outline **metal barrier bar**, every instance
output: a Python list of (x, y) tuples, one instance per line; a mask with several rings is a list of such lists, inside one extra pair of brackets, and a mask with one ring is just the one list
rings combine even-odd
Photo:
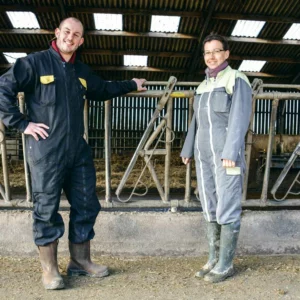
[[(187, 202), (190, 202), (191, 198), (191, 182), (192, 166), (192, 162), (190, 162), (186, 167), (186, 183), (184, 200)], [(193, 107), (194, 97), (190, 97), (189, 99), (188, 116), (188, 124), (190, 125), (193, 115)]]
[(300, 98), (300, 93), (290, 93), (272, 92), (261, 92), (263, 93), (258, 93), (255, 98), (256, 99), (260, 99), (271, 100), (275, 99), (282, 100), (299, 100)]
[[(272, 148), (274, 136), (276, 115), (279, 100), (300, 100), (300, 93), (263, 92), (261, 88), (273, 88), (300, 89), (300, 85), (261, 84), (258, 92), (253, 97), (254, 100), (259, 99), (273, 100), (271, 122), (268, 145), (267, 163), (265, 171), (264, 183), (261, 197), (261, 201), (266, 205), (270, 163), (272, 156)], [(105, 101), (105, 146), (106, 194), (105, 198), (108, 203), (112, 200), (111, 192), (111, 101)], [(134, 92), (127, 94), (127, 96), (136, 97), (160, 97), (165, 96), (166, 99), (173, 98), (189, 98), (189, 122), (191, 121), (193, 110), (192, 105), (193, 101), (194, 91), (185, 90), (179, 91), (173, 91), (166, 95), (164, 95), (164, 91), (156, 91), (150, 90), (143, 92)], [(166, 165), (165, 170), (165, 174), (168, 175), (170, 171), (167, 166), (170, 163), (171, 135), (168, 129), (166, 130), (166, 153), (158, 149), (150, 154), (146, 150), (150, 145), (150, 139), (154, 140), (157, 136), (152, 135), (146, 144), (144, 155), (145, 161), (149, 159), (152, 154), (166, 155), (165, 161)], [(27, 195), (27, 201), (31, 201), (31, 192), (28, 167), (26, 161), (26, 155), (24, 135), (22, 135), (26, 187)], [(2, 149), (2, 161), (4, 157), (6, 162), (2, 162), (3, 166), (3, 171), (7, 174), (6, 179), (4, 175), (5, 195), (7, 201), (11, 199), (7, 166), (6, 153), (6, 149)], [(189, 202), (191, 197), (191, 164), (188, 163), (186, 175), (185, 202)], [(162, 188), (157, 184), (160, 194), (164, 194), (163, 201), (169, 200), (169, 181), (170, 176), (165, 176), (165, 193)], [(84, 117), (85, 137), (88, 141), (88, 106), (86, 101), (84, 108)], [(251, 153), (252, 133), (247, 136), (247, 145), (249, 145), (250, 152), (246, 152), (247, 165), (249, 170)], [(172, 121), (172, 114), (168, 112), (165, 116), (167, 120), (163, 120), (158, 127), (167, 124), (167, 128), (171, 127)], [(198, 86), (199, 82), (177, 82), (177, 86)], [(20, 109), (22, 113), (25, 113), (24, 97), (19, 97), (20, 103)], [(146, 82), (146, 85), (166, 85), (166, 82), (155, 81), (153, 82)], [(244, 191), (246, 192), (247, 188), (248, 174), (246, 172), (245, 181), (246, 183)], [(116, 194), (120, 193), (120, 186), (125, 185), (122, 180), (117, 190)], [(151, 173), (155, 172), (150, 163), (148, 167)], [(147, 129), (148, 137), (151, 130)], [(243, 201), (246, 197), (246, 194), (243, 194)], [(252, 109), (254, 112), (255, 106), (255, 102)], [(157, 113), (152, 119), (158, 117)], [(160, 105), (160, 110), (164, 107)], [(2, 142), (1, 149), (4, 146)], [(152, 174), (155, 179), (156, 175)], [(140, 153), (141, 149), (136, 153)], [(167, 110), (169, 111), (169, 105)]]
[(281, 89), (279, 88), (290, 89), (300, 89), (300, 85), (286, 84), (262, 84), (261, 88), (277, 88)]
[[(26, 201), (28, 202), (32, 202), (31, 183), (29, 168), (27, 163), (26, 144), (25, 139), (25, 135), (26, 134), (22, 133), (22, 145), (23, 153), (24, 167), (25, 175), (26, 195)], [(20, 111), (22, 114), (26, 115), (24, 93), (19, 93), (18, 96), (19, 101)]]
[(105, 198), (106, 202), (112, 202), (111, 185), (111, 100), (109, 100), (105, 102), (105, 188)]
[(272, 149), (274, 138), (275, 130), (275, 126), (277, 114), (277, 110), (279, 101), (280, 100), (276, 99), (272, 101), (272, 108), (270, 125), (269, 136), (268, 144), (266, 161), (265, 166), (265, 170), (263, 184), (261, 196), (261, 200), (264, 206), (265, 204), (266, 206), (268, 187), (270, 174), (270, 170), (272, 155)]
[(1, 192), (2, 196), (3, 197), (5, 202), (10, 202), (11, 198), (10, 186), (9, 181), (8, 168), (7, 159), (6, 142), (5, 133), (5, 129), (4, 125), (2, 121), (0, 121), (0, 127), (1, 141), (0, 148), (1, 146), (2, 164), (3, 172), (4, 188), (5, 189), (1, 188)]
[(167, 114), (168, 114), (167, 118), (166, 139), (166, 146), (165, 167), (165, 178), (164, 183), (165, 197), (165, 201), (170, 201), (170, 174), (171, 154), (172, 133), (172, 126), (173, 106), (173, 100), (171, 97), (168, 101), (167, 108)]
[[(156, 97), (160, 98), (163, 96), (164, 92), (165, 91), (155, 90), (147, 90), (149, 91), (139, 92), (132, 92), (125, 95), (128, 96), (133, 97), (131, 96), (138, 97)], [(182, 91), (175, 91), (171, 92), (168, 96), (172, 98), (189, 98), (194, 96), (194, 91), (184, 90)]]
[(244, 177), (243, 189), (242, 202), (246, 201), (247, 193), (248, 182), (250, 165), (253, 139), (253, 134), (252, 130), (254, 122), (254, 116), (255, 112), (256, 104), (255, 98), (260, 91), (261, 91), (262, 81), (262, 80), (255, 79), (253, 82), (252, 87), (253, 91), (252, 100), (252, 110), (249, 128), (246, 139), (245, 155), (246, 159), (246, 169)]

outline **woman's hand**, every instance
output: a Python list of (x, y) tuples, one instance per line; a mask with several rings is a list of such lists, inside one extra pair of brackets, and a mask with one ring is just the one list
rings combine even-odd
[(182, 157), (182, 161), (186, 166), (191, 160), (191, 158)]
[(223, 166), (224, 167), (226, 168), (231, 167), (235, 167), (235, 162), (231, 160), (225, 159), (222, 160)]

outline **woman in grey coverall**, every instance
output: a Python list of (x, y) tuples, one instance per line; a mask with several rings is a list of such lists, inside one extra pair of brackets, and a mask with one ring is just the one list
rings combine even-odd
[(204, 216), (207, 223), (207, 234), (209, 245), (209, 258), (206, 264), (196, 273), (196, 277), (204, 277), (204, 281), (216, 282), (223, 281), (234, 273), (232, 262), (235, 252), (240, 228), (243, 176), (245, 169), (244, 146), (245, 135), (249, 125), (252, 107), (251, 87), (247, 78), (243, 73), (232, 69), (228, 64), (229, 50), (228, 43), (222, 36), (211, 34), (205, 38), (203, 45), (205, 65), (207, 65), (206, 78), (199, 86), (196, 91), (194, 105), (194, 115), (180, 156), (184, 164), (188, 164), (194, 153), (196, 169), (198, 189)]

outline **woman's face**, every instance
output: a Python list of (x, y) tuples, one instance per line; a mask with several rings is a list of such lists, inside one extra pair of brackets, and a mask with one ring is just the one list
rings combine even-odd
[(220, 65), (226, 60), (228, 59), (229, 55), (229, 50), (224, 51), (226, 50), (223, 49), (223, 45), (220, 41), (216, 40), (211, 40), (213, 41), (206, 42), (204, 46), (204, 61), (208, 68), (213, 69), (214, 69)]

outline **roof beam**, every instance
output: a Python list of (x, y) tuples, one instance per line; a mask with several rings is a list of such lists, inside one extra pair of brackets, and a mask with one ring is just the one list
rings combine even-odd
[[(201, 38), (196, 36), (186, 34), (174, 33), (149, 32), (141, 33), (136, 32), (120, 31), (93, 30), (92, 30), (85, 31), (85, 36), (114, 36), (137, 37), (162, 38), (186, 39), (191, 40), (198, 40)], [(235, 37), (231, 36), (227, 38), (229, 42), (250, 43), (266, 44), (289, 45), (295, 45), (300, 46), (300, 41), (296, 40), (273, 40), (256, 38), (240, 37)], [(5, 34), (9, 35), (13, 34), (26, 35), (26, 34), (31, 35), (54, 35), (54, 30), (38, 29), (0, 29), (0, 34)]]
[[(85, 35), (92, 36), (114, 36), (137, 37), (142, 37), (165, 38), (188, 39), (197, 39), (197, 37), (195, 36), (185, 34), (175, 33), (148, 32), (143, 33), (123, 31), (90, 30), (86, 30), (88, 31), (85, 31)], [(33, 35), (54, 35), (54, 31), (52, 30), (38, 29), (0, 29), (0, 34), (18, 34), (22, 35), (26, 34)]]
[(4, 13), (7, 11), (26, 11), (36, 13), (59, 13), (61, 12), (61, 8), (58, 6), (41, 6), (25, 5), (27, 6), (21, 5), (0, 5), (0, 13)]
[[(63, 6), (63, 10), (73, 13), (108, 13), (112, 14), (135, 15), (143, 15), (141, 16), (150, 15), (165, 15), (172, 16), (189, 17), (193, 17), (202, 18), (207, 16), (208, 11), (191, 11), (169, 10), (166, 11), (162, 10), (142, 9), (112, 8), (91, 7), (75, 6)], [(299, 18), (277, 16), (250, 14), (242, 14), (222, 13), (214, 12), (211, 17), (212, 19), (231, 20), (245, 20), (264, 21), (274, 23), (298, 23), (300, 22)], [(36, 13), (62, 13), (62, 7), (60, 1), (58, 6), (41, 6), (25, 5), (27, 6), (19, 5), (0, 5), (0, 12), (13, 11), (30, 11)]]
[[(112, 66), (94, 65), (90, 65), (93, 70), (106, 71), (128, 71), (149, 72), (154, 72), (175, 73), (187, 73), (187, 70), (182, 68), (178, 69), (174, 69), (166, 68), (168, 69), (158, 68), (149, 67), (137, 66)], [(263, 77), (284, 78), (289, 78), (293, 76), (294, 75), (288, 74), (274, 74), (258, 72), (242, 72), (245, 74), (250, 77)], [(0, 64), (0, 69), (8, 69), (14, 64)], [(201, 72), (196, 72), (196, 74), (204, 74), (204, 71), (199, 71)]]
[(273, 16), (246, 14), (241, 14), (221, 13), (214, 13), (212, 17), (213, 19), (230, 20), (246, 20), (259, 21), (263, 21), (271, 23), (299, 23), (300, 19), (299, 18), (295, 18), (278, 16)]
[(299, 59), (296, 59), (284, 57), (275, 57), (261, 56), (243, 55), (234, 55), (230, 54), (229, 59), (230, 60), (254, 60), (271, 62), (278, 63), (284, 63), (295, 64), (299, 64)]
[[(135, 9), (113, 8), (90, 7), (76, 6), (63, 6), (70, 13), (85, 13), (89, 14), (98, 13), (116, 14), (131, 15), (139, 15), (143, 16), (148, 15), (166, 15), (170, 16), (191, 17), (195, 17), (200, 18), (204, 16), (204, 12), (194, 11), (186, 12), (188, 11), (172, 10), (163, 11), (165, 10), (140, 9)], [(19, 5), (0, 5), (0, 12), (11, 11), (30, 11), (36, 13), (45, 13), (49, 12), (56, 13), (60, 13), (62, 9), (58, 6), (41, 6), (25, 5), (27, 6)]]
[[(92, 49), (88, 49), (82, 48), (80, 51), (81, 54), (96, 55), (110, 55), (108, 56), (117, 55), (142, 55), (159, 57), (176, 58), (174, 57), (184, 58), (188, 58), (192, 57), (192, 53), (169, 52), (155, 51), (133, 50), (110, 50)], [(300, 60), (286, 57), (272, 57), (262, 56), (240, 55), (235, 55), (231, 54), (229, 60), (237, 60), (241, 61), (244, 60), (255, 60), (271, 62), (280, 63), (299, 64), (299, 61)], [(9, 47), (11, 48), (0, 48), (0, 52), (4, 52), (29, 53), (45, 50), (45, 48), (15, 48)]]
[(268, 44), (287, 45), (300, 45), (300, 41), (296, 40), (287, 40), (283, 39), (279, 40), (273, 40), (256, 38), (242, 37), (235, 37), (231, 36), (226, 38), (230, 42), (249, 43)]

